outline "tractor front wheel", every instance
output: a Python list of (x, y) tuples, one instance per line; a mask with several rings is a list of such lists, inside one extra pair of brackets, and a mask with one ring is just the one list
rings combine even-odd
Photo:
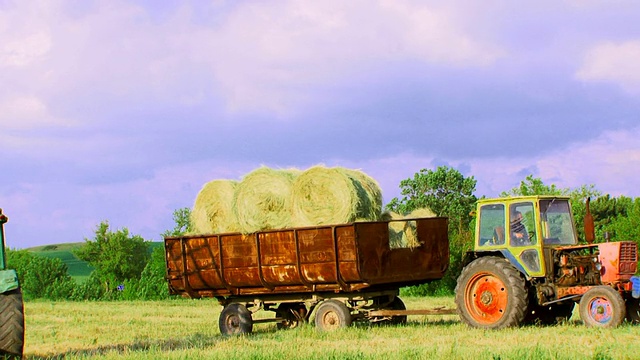
[(472, 327), (494, 329), (518, 326), (523, 322), (528, 303), (528, 298), (524, 280), (519, 271), (505, 260), (497, 257), (483, 257), (473, 261), (464, 268), (457, 281), (455, 292), (455, 301), (461, 320)]
[(21, 291), (19, 288), (0, 295), (0, 354), (10, 356), (21, 357), (23, 353), (24, 339), (24, 309)]
[(580, 315), (585, 325), (589, 327), (598, 327), (613, 328), (618, 326), (624, 321), (626, 312), (624, 300), (618, 291), (608, 286), (596, 286), (587, 291), (582, 297), (579, 305)]

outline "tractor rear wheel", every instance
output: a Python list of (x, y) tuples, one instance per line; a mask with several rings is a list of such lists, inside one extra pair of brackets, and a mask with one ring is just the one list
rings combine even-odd
[(473, 327), (495, 329), (518, 326), (523, 322), (528, 303), (528, 298), (524, 280), (519, 271), (505, 260), (497, 257), (483, 257), (473, 261), (464, 268), (457, 281), (455, 300), (459, 315), (462, 321)]
[(624, 321), (626, 312), (624, 300), (618, 291), (608, 286), (596, 286), (587, 291), (582, 297), (579, 305), (580, 315), (585, 325), (589, 327), (600, 327), (613, 328), (618, 326)]
[(21, 357), (23, 353), (24, 339), (24, 309), (21, 291), (19, 288), (0, 295), (0, 354), (12, 356)]

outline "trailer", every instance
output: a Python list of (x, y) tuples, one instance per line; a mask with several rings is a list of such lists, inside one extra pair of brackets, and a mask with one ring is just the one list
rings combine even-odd
[[(448, 219), (443, 217), (432, 217), (397, 220), (353, 223), (263, 231), (250, 234), (232, 233), (195, 235), (165, 238), (166, 272), (170, 294), (194, 298), (215, 297), (223, 307), (219, 320), (220, 332), (225, 335), (250, 333), (255, 323), (276, 322), (278, 328), (292, 328), (314, 317), (316, 326), (323, 331), (350, 325), (354, 321), (405, 323), (407, 315), (422, 314), (452, 314), (455, 310), (440, 309), (422, 310), (407, 310), (398, 295), (401, 287), (423, 284), (443, 278), (449, 264)], [(405, 228), (420, 246), (399, 248), (390, 242), (390, 224), (397, 221), (405, 221)], [(253, 314), (259, 311), (272, 311), (276, 316), (266, 319), (254, 319)]]

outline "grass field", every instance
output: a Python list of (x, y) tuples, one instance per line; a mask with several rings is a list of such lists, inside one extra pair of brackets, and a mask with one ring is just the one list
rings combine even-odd
[[(569, 322), (561, 325), (544, 327), (532, 326), (495, 331), (472, 329), (460, 323), (455, 315), (409, 317), (408, 324), (400, 326), (373, 326), (362, 324), (329, 333), (318, 332), (313, 326), (307, 325), (291, 330), (276, 330), (274, 323), (256, 324), (252, 335), (227, 338), (220, 336), (218, 328), (218, 318), (221, 308), (213, 299), (197, 300), (174, 299), (154, 302), (29, 302), (25, 304), (26, 320), (25, 358), (30, 359), (289, 359), (576, 359), (637, 359), (640, 355), (640, 326), (624, 325), (615, 329), (584, 328), (575, 311)], [(453, 298), (405, 298), (408, 309), (431, 308), (442, 305), (453, 307)], [(273, 317), (273, 312), (258, 312), (255, 317)]]

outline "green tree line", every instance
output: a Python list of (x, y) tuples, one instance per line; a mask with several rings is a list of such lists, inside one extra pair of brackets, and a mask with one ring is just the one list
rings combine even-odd
[[(130, 234), (127, 228), (111, 230), (106, 220), (97, 226), (94, 238), (85, 240), (85, 244), (74, 253), (78, 258), (87, 262), (95, 269), (86, 281), (78, 283), (69, 276), (66, 265), (60, 259), (38, 256), (26, 250), (8, 250), (8, 266), (17, 270), (25, 299), (78, 300), (111, 300), (160, 299), (169, 297), (165, 274), (164, 248), (160, 247), (150, 250), (150, 242), (137, 235)], [(462, 269), (462, 260), (465, 253), (473, 248), (475, 219), (472, 215), (478, 198), (475, 194), (477, 182), (473, 176), (466, 177), (457, 170), (446, 166), (441, 166), (435, 169), (422, 169), (413, 176), (400, 182), (401, 197), (394, 198), (386, 205), (386, 209), (401, 214), (407, 214), (416, 209), (427, 207), (438, 216), (449, 217), (450, 267), (442, 280), (423, 285), (402, 289), (403, 295), (449, 295), (453, 293), (458, 275)], [(545, 184), (541, 179), (528, 175), (517, 187), (501, 192), (500, 197), (527, 195), (542, 195), (549, 194), (570, 196), (579, 237), (584, 238), (583, 221), (585, 213), (585, 198), (591, 198), (590, 208), (595, 221), (596, 241), (634, 240), (640, 243), (640, 199), (623, 196), (615, 197), (599, 192), (592, 183), (572, 189), (560, 188), (553, 184)], [(161, 236), (179, 236), (190, 230), (189, 217), (190, 211), (187, 207), (173, 212), (174, 228), (164, 232)]]
[[(7, 250), (8, 267), (16, 269), (23, 294), (24, 299), (77, 300), (151, 300), (167, 298), (169, 294), (164, 276), (165, 272), (164, 247), (158, 247), (151, 251), (150, 242), (137, 235), (130, 234), (127, 228), (111, 231), (107, 220), (98, 225), (93, 239), (85, 239), (85, 244), (74, 252), (75, 256), (87, 262), (95, 269), (86, 281), (78, 283), (68, 274), (67, 267), (61, 259), (39, 256), (27, 250)], [(163, 233), (162, 236), (179, 236), (189, 230), (189, 208), (175, 210), (173, 216), (175, 224), (174, 228)]]

